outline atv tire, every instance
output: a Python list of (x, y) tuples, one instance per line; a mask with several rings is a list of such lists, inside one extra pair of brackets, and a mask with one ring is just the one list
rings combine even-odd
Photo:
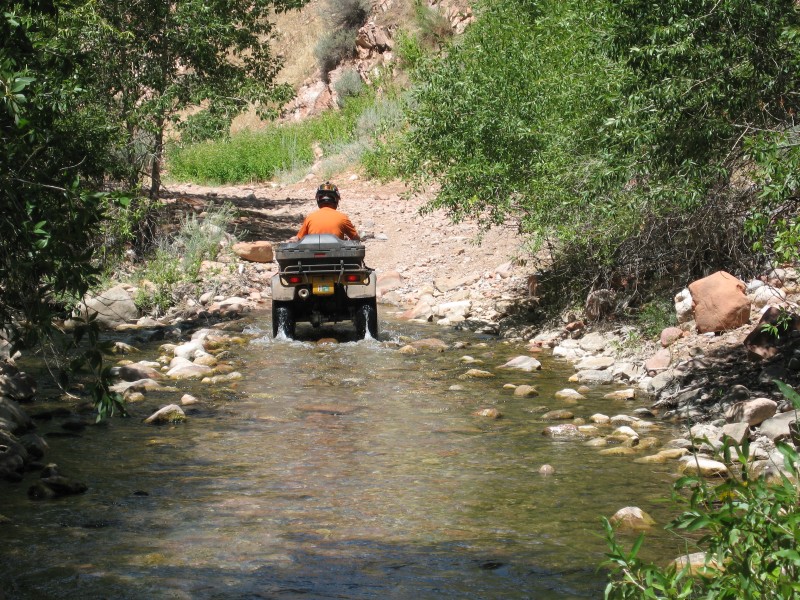
[(295, 331), (296, 323), (294, 313), (291, 302), (273, 301), (272, 312), (272, 328), (273, 338), (277, 338), (281, 331), (286, 338), (291, 339), (295, 338)]
[(359, 339), (364, 339), (368, 333), (374, 339), (378, 339), (378, 324), (376, 300), (372, 299), (365, 302), (356, 308), (354, 319), (354, 323), (357, 335)]

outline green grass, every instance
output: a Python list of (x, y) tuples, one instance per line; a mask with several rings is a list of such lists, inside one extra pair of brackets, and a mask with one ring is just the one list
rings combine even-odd
[(312, 165), (314, 158), (312, 147), (316, 143), (320, 144), (326, 155), (356, 140), (358, 133), (358, 121), (362, 113), (375, 104), (373, 94), (366, 93), (360, 96), (348, 98), (341, 110), (327, 112), (299, 123), (275, 124), (256, 132), (244, 131), (225, 139), (185, 145), (173, 145), (168, 151), (167, 167), (169, 178), (173, 180), (206, 184), (225, 184), (246, 183), (271, 180), (277, 173), (299, 171)]

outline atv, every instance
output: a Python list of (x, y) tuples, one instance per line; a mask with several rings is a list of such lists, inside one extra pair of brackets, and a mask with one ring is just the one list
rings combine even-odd
[(365, 246), (359, 242), (339, 239), (336, 235), (324, 234), (312, 234), (304, 237), (300, 241), (277, 244), (275, 251), (275, 257), (279, 266), (279, 272), (271, 278), (272, 303), (272, 324), (273, 338), (281, 334), (290, 339), (295, 337), (296, 322), (309, 322), (315, 329), (327, 322), (353, 321), (359, 339), (368, 335), (377, 340), (378, 330), (376, 295), (376, 274), (364, 264)]

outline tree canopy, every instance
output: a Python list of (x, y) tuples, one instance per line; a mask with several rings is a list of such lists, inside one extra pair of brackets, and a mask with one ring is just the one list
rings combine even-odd
[(480, 3), (477, 22), (442, 54), (416, 69), (408, 132), (402, 146), (403, 170), (421, 183), (438, 182), (441, 188), (431, 206), (445, 208), (456, 219), (477, 215), (487, 224), (515, 223), (539, 244), (548, 240), (554, 253), (554, 270), (562, 270), (577, 283), (576, 293), (622, 281), (676, 283), (721, 267), (752, 274), (766, 260), (781, 261), (798, 257), (798, 130), (795, 123), (798, 106), (800, 46), (797, 41), (800, 12), (793, 0), (679, 0), (657, 3), (640, 0), (607, 1), (502, 0)]

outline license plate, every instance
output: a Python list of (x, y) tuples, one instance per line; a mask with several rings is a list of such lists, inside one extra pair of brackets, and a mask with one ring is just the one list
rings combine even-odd
[(313, 282), (313, 288), (312, 292), (316, 295), (332, 295), (334, 292), (334, 280), (330, 279), (318, 279)]

